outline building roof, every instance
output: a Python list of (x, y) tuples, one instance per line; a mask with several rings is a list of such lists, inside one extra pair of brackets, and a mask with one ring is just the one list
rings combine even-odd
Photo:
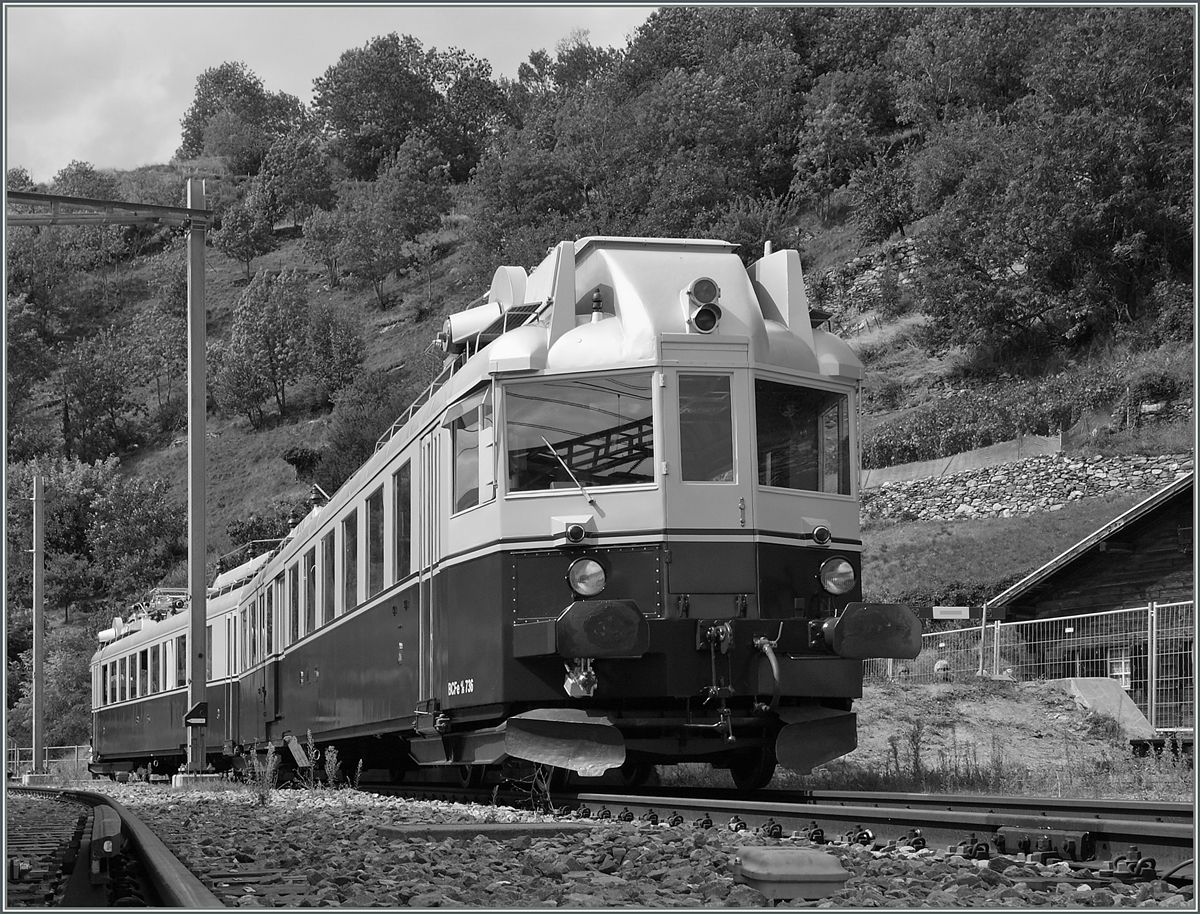
[(1166, 486), (1094, 532), (1021, 580), (986, 602), (987, 610), (1024, 603), (1035, 602), (1054, 588), (1059, 580), (1101, 553), (1126, 551), (1119, 534), (1132, 535), (1135, 530), (1168, 506), (1176, 504), (1179, 500), (1193, 501), (1195, 475), (1194, 471)]

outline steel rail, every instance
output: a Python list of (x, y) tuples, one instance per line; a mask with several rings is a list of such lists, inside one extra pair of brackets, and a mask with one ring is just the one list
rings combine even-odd
[(718, 825), (718, 817), (739, 817), (751, 828), (772, 820), (787, 830), (801, 829), (816, 821), (830, 838), (838, 828), (893, 828), (900, 837), (913, 827), (921, 828), (932, 847), (936, 840), (951, 846), (970, 833), (986, 842), (1002, 827), (1021, 828), (1036, 832), (1086, 832), (1093, 838), (1096, 860), (1113, 859), (1135, 845), (1163, 867), (1179, 864), (1194, 857), (1195, 833), (1191, 823), (1151, 821), (1131, 818), (1049, 815), (1034, 809), (1004, 811), (840, 805), (807, 803), (783, 803), (762, 799), (720, 799), (639, 794), (579, 793), (573, 796), (574, 802), (591, 807), (594, 816), (599, 806), (607, 806), (612, 815), (618, 815), (617, 805), (637, 815), (652, 810), (660, 816), (676, 811), (688, 818), (700, 814), (710, 814)]
[[(755, 794), (752, 799), (775, 803), (805, 803), (828, 805), (913, 808), (972, 809), (983, 811), (1050, 813), (1075, 817), (1102, 818), (1096, 810), (1103, 809), (1104, 818), (1193, 822), (1195, 805), (1186, 802), (1001, 796), (974, 794), (930, 794), (805, 790), (764, 790)], [(715, 799), (733, 801), (742, 799), (746, 795), (729, 788), (703, 789), (645, 787), (636, 790), (654, 790), (659, 796), (675, 799)], [(629, 793), (631, 788), (613, 787), (613, 793)]]
[(112, 807), (121, 818), (123, 831), (136, 847), (153, 885), (165, 907), (191, 908), (222, 908), (223, 904), (166, 846), (149, 828), (119, 802), (104, 794), (81, 790), (66, 789), (56, 792), (78, 799), (93, 806), (106, 805)]

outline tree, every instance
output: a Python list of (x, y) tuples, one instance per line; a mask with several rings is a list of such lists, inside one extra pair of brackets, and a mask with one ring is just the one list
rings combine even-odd
[(251, 277), (250, 267), (254, 258), (273, 251), (276, 246), (272, 225), (263, 210), (243, 204), (235, 204), (224, 212), (220, 227), (213, 232), (213, 244), (221, 251), (244, 266), (247, 282)]
[(358, 322), (345, 310), (328, 301), (316, 301), (310, 307), (306, 350), (308, 372), (323, 386), (332, 403), (332, 396), (350, 384), (359, 374), (364, 357), (364, 344)]
[(145, 408), (133, 397), (132, 384), (137, 374), (137, 356), (129, 340), (113, 327), (77, 342), (66, 351), (62, 359), (61, 383), (63, 403), (63, 435), (66, 453), (85, 462), (107, 458), (135, 441), (137, 433), (135, 419)]
[(289, 212), (295, 225), (302, 224), (315, 209), (329, 209), (334, 203), (335, 194), (324, 151), (316, 138), (310, 134), (295, 131), (275, 141), (267, 153), (257, 178), (258, 190), (274, 222)]
[(428, 71), (429, 61), (420, 41), (408, 35), (402, 37), (395, 32), (374, 38), (363, 47), (343, 52), (338, 62), (314, 81), (313, 113), (332, 139), (333, 148), (356, 180), (368, 180), (374, 177), (384, 159), (396, 151), (415, 130), (427, 128), (432, 122), (439, 98)]
[(248, 341), (241, 337), (235, 337), (225, 346), (213, 345), (207, 355), (211, 364), (208, 373), (213, 379), (213, 398), (221, 407), (246, 416), (253, 428), (260, 428), (265, 418), (262, 405), (270, 395), (269, 385), (254, 357)]
[(10, 295), (6, 299), (7, 356), (6, 361), (7, 401), (10, 411), (18, 407), (27, 400), (35, 384), (49, 377), (54, 367), (54, 360), (50, 347), (47, 343), (48, 329), (45, 323), (45, 317), (34, 307), (25, 294)]
[(375, 182), (352, 182), (344, 186), (339, 212), (343, 236), (338, 247), (338, 260), (356, 277), (372, 286), (381, 307), (386, 307), (382, 286), (389, 275), (402, 275), (421, 259), (420, 236), (437, 227), (450, 202), (444, 163), (429, 141), (419, 136), (405, 141), (393, 158), (389, 159)]
[(328, 286), (331, 290), (340, 284), (339, 251), (343, 237), (343, 228), (340, 210), (332, 212), (317, 208), (305, 222), (302, 249), (310, 261), (322, 264), (326, 269)]
[(281, 417), (287, 410), (287, 387), (301, 378), (304, 369), (308, 316), (307, 281), (298, 271), (290, 270), (273, 277), (270, 273), (258, 273), (243, 292), (235, 309), (230, 352), (248, 363), (244, 370), (257, 376), (274, 397)]
[(903, 159), (877, 156), (868, 164), (855, 171), (849, 184), (855, 222), (860, 239), (865, 245), (885, 241), (898, 230), (903, 237), (905, 226), (911, 224), (915, 218), (911, 185)]
[[(217, 67), (206, 69), (197, 79), (193, 102), (182, 119), (182, 143), (176, 153), (177, 160), (196, 159), (206, 152), (206, 143), (211, 153), (231, 157), (241, 168), (255, 165), (253, 157), (241, 158), (248, 150), (257, 146), (264, 154), (274, 140), (306, 122), (307, 114), (299, 100), (285, 93), (269, 93), (260, 78), (241, 62), (225, 62)], [(214, 127), (213, 122), (220, 115), (225, 115)]]
[(183, 403), (172, 399), (177, 383), (186, 378), (188, 329), (186, 317), (157, 304), (146, 312), (140, 322), (140, 333), (141, 379), (154, 385), (159, 426), (164, 432), (176, 428), (183, 416)]

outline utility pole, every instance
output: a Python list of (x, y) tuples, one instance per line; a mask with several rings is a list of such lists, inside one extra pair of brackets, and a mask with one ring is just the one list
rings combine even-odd
[(32, 774), (44, 773), (44, 653), (44, 477), (34, 476), (33, 481), (33, 647), (32, 743)]
[[(206, 348), (205, 249), (206, 221), (192, 219), (189, 224), (187, 280), (188, 284), (188, 457), (189, 474), (188, 505), (189, 542), (188, 553), (189, 625), (187, 647), (187, 664), (188, 704), (190, 709), (201, 708), (206, 700), (206, 473), (206, 389), (205, 360)], [(187, 734), (187, 772), (194, 774), (203, 773), (206, 763), (206, 715), (195, 718), (200, 722), (185, 723)], [(204, 210), (206, 205), (204, 185), (200, 179), (189, 177), (187, 187), (187, 206), (189, 210)]]

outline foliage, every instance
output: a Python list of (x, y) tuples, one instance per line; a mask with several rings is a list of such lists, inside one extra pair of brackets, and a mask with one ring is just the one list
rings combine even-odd
[[(169, 311), (159, 304), (147, 310), (141, 321), (140, 340), (137, 352), (140, 357), (140, 378), (153, 384), (160, 417), (176, 415), (170, 408), (173, 404), (172, 397), (178, 387), (186, 387), (188, 344), (188, 330), (186, 318)], [(167, 425), (161, 431), (169, 431), (175, 426)]]
[(437, 227), (449, 203), (446, 174), (435, 148), (421, 136), (405, 140), (394, 157), (385, 162), (375, 182), (350, 182), (343, 186), (339, 207), (341, 237), (337, 247), (337, 261), (356, 277), (372, 286), (381, 307), (387, 306), (382, 287), (391, 274), (402, 275), (421, 261), (424, 250), (420, 240), (422, 235)]
[(130, 339), (112, 328), (70, 346), (62, 358), (60, 380), (63, 402), (63, 434), (66, 453), (87, 462), (108, 457), (136, 441), (138, 432), (136, 419), (145, 409), (133, 396), (132, 381), (137, 374), (138, 355)]
[(246, 281), (251, 279), (250, 267), (254, 258), (261, 256), (275, 249), (276, 245), (271, 222), (267, 213), (261, 209), (242, 203), (231, 206), (223, 214), (220, 227), (212, 232), (213, 244), (221, 251), (244, 266)]
[(29, 300), (25, 293), (15, 295), (11, 294), (6, 298), (6, 322), (7, 356), (6, 361), (7, 401), (10, 411), (28, 399), (35, 384), (49, 376), (54, 366), (53, 354), (44, 337), (43, 321), (41, 316)]
[[(93, 731), (89, 702), (79, 699), (92, 693), (90, 658), (96, 649), (98, 632), (110, 624), (110, 618), (97, 614), (80, 626), (56, 628), (48, 632), (43, 642), (45, 653), (42, 665), (43, 683), (41, 715), (43, 723), (43, 746), (87, 745)], [(22, 668), (27, 674), (18, 678), (17, 692), (10, 692), (10, 704), (6, 720), (6, 736), (21, 745), (29, 745), (32, 740), (32, 649), (22, 659)]]
[(343, 235), (343, 228), (340, 210), (332, 212), (318, 208), (309, 216), (304, 225), (302, 248), (306, 257), (312, 262), (322, 264), (327, 270), (327, 287), (332, 290), (340, 284), (339, 251)]
[(339, 307), (328, 301), (314, 301), (310, 307), (307, 323), (306, 364), (308, 372), (321, 386), (328, 399), (354, 380), (359, 374), (364, 358), (364, 341), (358, 323), (344, 307)]
[(226, 530), (229, 541), (237, 545), (235, 550), (220, 561), (218, 571), (226, 570), (273, 549), (298, 521), (298, 506), (276, 501), (263, 513), (254, 512), (249, 515), (230, 522)]
[(388, 372), (373, 371), (362, 374), (334, 397), (334, 409), (331, 415), (327, 441), (320, 460), (313, 473), (313, 481), (330, 494), (334, 493), (351, 473), (373, 454), (379, 438), (407, 408), (419, 392), (421, 385), (411, 379)]
[(193, 102), (182, 119), (182, 142), (175, 156), (182, 160), (194, 159), (206, 153), (227, 158), (237, 174), (254, 174), (274, 139), (303, 124), (306, 118), (305, 108), (294, 96), (268, 92), (259, 78), (241, 62), (227, 62), (206, 70), (197, 77)]
[(277, 221), (286, 214), (291, 214), (294, 225), (302, 224), (317, 208), (328, 209), (334, 204), (333, 179), (320, 140), (310, 132), (295, 131), (276, 140), (267, 152), (257, 177), (258, 186), (257, 191), (263, 201), (261, 205), (272, 221)]

